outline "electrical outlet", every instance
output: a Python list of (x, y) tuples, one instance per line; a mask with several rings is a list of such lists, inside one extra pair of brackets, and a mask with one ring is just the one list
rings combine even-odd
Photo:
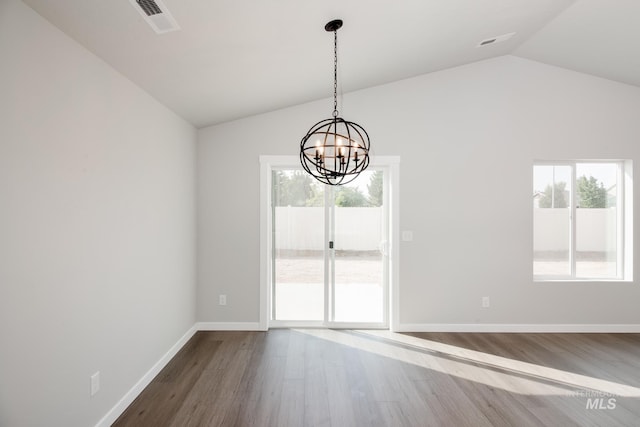
[(407, 231), (402, 231), (402, 241), (413, 241), (413, 232), (409, 230), (405, 230)]
[(222, 294), (220, 295), (219, 296), (219, 305), (223, 306), (227, 305), (227, 296)]
[(100, 373), (98, 370), (97, 372), (90, 376), (90, 396), (94, 396), (100, 389)]
[(482, 308), (489, 308), (490, 306), (490, 297), (486, 296), (488, 297), (482, 297), (482, 300), (481, 305), (482, 303)]

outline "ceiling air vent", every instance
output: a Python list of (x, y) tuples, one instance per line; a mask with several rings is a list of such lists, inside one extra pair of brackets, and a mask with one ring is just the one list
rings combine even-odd
[(153, 29), (158, 34), (179, 30), (180, 28), (176, 21), (161, 0), (129, 0), (136, 10), (140, 13), (143, 18)]
[(155, 1), (149, 0), (136, 0), (138, 5), (141, 7), (148, 17), (149, 16), (154, 15), (162, 13), (162, 11)]
[(497, 43), (505, 41), (509, 39), (514, 35), (515, 35), (515, 32), (514, 32), (502, 35), (485, 39), (478, 43), (477, 47), (482, 47), (488, 45)]

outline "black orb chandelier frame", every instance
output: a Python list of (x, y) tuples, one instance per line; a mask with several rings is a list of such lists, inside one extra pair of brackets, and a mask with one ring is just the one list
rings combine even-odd
[(342, 20), (333, 20), (325, 25), (325, 31), (334, 33), (334, 104), (333, 117), (317, 122), (301, 140), (300, 149), (300, 160), (305, 171), (321, 182), (328, 185), (343, 185), (352, 181), (369, 166), (370, 139), (364, 128), (356, 123), (345, 120), (339, 116), (337, 108), (337, 30), (341, 28), (343, 24)]

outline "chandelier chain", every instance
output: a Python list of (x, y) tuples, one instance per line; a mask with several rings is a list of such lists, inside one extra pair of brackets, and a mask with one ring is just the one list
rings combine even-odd
[(334, 30), (334, 107), (333, 116), (336, 117), (339, 115), (337, 107), (337, 30), (338, 29)]

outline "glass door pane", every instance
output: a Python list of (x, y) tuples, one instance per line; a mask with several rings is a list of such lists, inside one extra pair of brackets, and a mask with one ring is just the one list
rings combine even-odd
[(332, 188), (333, 192), (332, 200), (334, 207), (331, 214), (331, 222), (333, 226), (330, 233), (330, 239), (334, 244), (330, 254), (331, 264), (331, 300), (330, 321), (336, 322), (379, 323), (386, 322), (385, 307), (386, 284), (384, 279), (386, 266), (387, 230), (386, 216), (383, 201), (384, 176), (383, 171), (374, 171), (369, 169), (349, 184)]
[(272, 175), (272, 227), (273, 233), (272, 264), (272, 309), (271, 318), (275, 320), (294, 321), (324, 321), (325, 258), (324, 251), (326, 238), (325, 231), (324, 186), (314, 180), (307, 174), (300, 170), (273, 170)]

